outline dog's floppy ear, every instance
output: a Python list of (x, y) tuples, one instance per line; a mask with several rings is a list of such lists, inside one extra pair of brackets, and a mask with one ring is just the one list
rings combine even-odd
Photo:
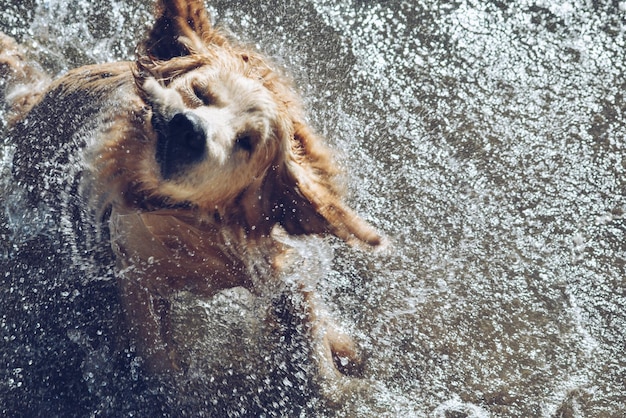
[(279, 186), (274, 189), (274, 201), (278, 202), (274, 209), (281, 213), (281, 224), (289, 234), (319, 234), (330, 233), (351, 244), (365, 244), (371, 247), (381, 246), (384, 240), (378, 232), (343, 202), (341, 193), (335, 182), (336, 170), (331, 160), (330, 153), (319, 138), (304, 124), (295, 123), (295, 130), (291, 149), (282, 167), (278, 169)]
[(155, 60), (165, 61), (176, 57), (185, 56), (200, 52), (210, 43), (223, 44), (226, 40), (213, 29), (203, 0), (159, 0), (156, 7), (156, 20), (146, 39), (139, 47), (140, 54)]

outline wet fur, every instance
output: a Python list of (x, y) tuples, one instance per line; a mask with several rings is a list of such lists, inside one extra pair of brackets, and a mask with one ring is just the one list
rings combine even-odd
[[(19, 47), (8, 37), (0, 37), (0, 71), (14, 88), (6, 98), (12, 104), (14, 117), (10, 134), (18, 143), (13, 169), (17, 179), (32, 178), (47, 157), (61, 151), (51, 148), (40, 154), (29, 151), (29, 130), (53, 108), (78, 109), (57, 122), (56, 146), (79, 154), (78, 158), (62, 157), (80, 163), (76, 200), (87, 209), (94, 225), (102, 225), (106, 232), (98, 235), (110, 241), (117, 263), (118, 284), (130, 331), (148, 369), (156, 374), (181, 368), (173, 342), (169, 338), (168, 300), (175, 291), (188, 290), (207, 298), (224, 289), (241, 285), (257, 295), (269, 289), (280, 289), (281, 272), (290, 250), (276, 238), (283, 234), (332, 234), (350, 243), (375, 248), (383, 243), (379, 234), (342, 202), (342, 191), (336, 180), (337, 170), (323, 141), (306, 123), (299, 100), (287, 78), (256, 52), (237, 45), (212, 27), (202, 1), (163, 0), (157, 5), (156, 22), (144, 41), (139, 44), (137, 61), (80, 67), (51, 82), (34, 67), (24, 66)], [(351, 338), (338, 331), (330, 318), (323, 314), (312, 291), (299, 289), (305, 301), (300, 314), (288, 316), (302, 319), (309, 331), (321, 373), (329, 376), (356, 371), (339, 365), (339, 356), (355, 367), (361, 362)], [(176, 114), (193, 112), (207, 136), (208, 146), (204, 159), (165, 177), (163, 163), (169, 156), (158, 157), (159, 136)], [(53, 201), (62, 190), (37, 189), (36, 198)], [(30, 90), (18, 89), (25, 82), (45, 87)], [(82, 142), (74, 148), (77, 136)]]

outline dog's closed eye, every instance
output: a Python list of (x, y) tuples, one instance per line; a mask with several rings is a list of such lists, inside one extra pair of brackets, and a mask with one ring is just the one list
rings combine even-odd
[(192, 87), (193, 94), (195, 99), (200, 102), (201, 105), (209, 106), (212, 105), (217, 104), (217, 99), (214, 94), (204, 86), (195, 83)]
[(249, 133), (242, 133), (237, 136), (235, 143), (235, 147), (237, 150), (241, 150), (246, 152), (250, 154), (254, 151), (255, 143), (256, 142), (253, 134)]

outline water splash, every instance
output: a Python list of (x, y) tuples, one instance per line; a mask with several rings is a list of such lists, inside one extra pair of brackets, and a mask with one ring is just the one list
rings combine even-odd
[[(626, 409), (625, 313), (626, 239), (624, 191), (626, 138), (624, 91), (626, 24), (623, 2), (545, 1), (394, 1), (380, 2), (308, 0), (289, 2), (275, 0), (267, 3), (212, 1), (215, 20), (291, 69), (306, 99), (312, 123), (339, 149), (352, 199), (361, 214), (388, 233), (393, 243), (391, 253), (380, 257), (361, 253), (331, 242), (322, 245), (297, 243), (306, 274), (357, 339), (369, 356), (363, 386), (346, 396), (344, 405), (322, 405), (317, 397), (293, 398), (293, 388), (304, 384), (306, 373), (282, 374), (277, 397), (264, 377), (281, 367), (260, 335), (259, 306), (248, 294), (233, 290), (206, 302), (181, 293), (177, 302), (179, 322), (190, 320), (188, 354), (202, 363), (189, 383), (190, 393), (207, 387), (216, 392), (212, 402), (190, 406), (208, 415), (218, 407), (236, 417), (255, 407), (271, 415), (293, 403), (323, 416), (595, 416), (619, 414)], [(55, 1), (38, 3), (35, 12), (19, 11), (12, 2), (0, 16), (1, 29), (25, 39), (54, 73), (84, 63), (131, 57), (135, 42), (149, 18), (150, 3), (72, 2), (68, 8)], [(10, 206), (20, 198), (5, 198), (8, 213), (2, 223), (15, 231), (32, 226)], [(12, 392), (24, 387), (29, 368), (19, 364), (4, 375)], [(93, 355), (87, 374), (108, 351), (85, 343), (82, 334), (69, 333), (70, 339)], [(6, 317), (1, 327), (8, 339), (16, 335)], [(122, 405), (123, 401), (98, 404), (99, 412)], [(88, 381), (113, 379), (106, 373), (94, 375)], [(258, 388), (264, 396), (256, 396), (242, 388)], [(37, 230), (16, 235), (30, 236)]]

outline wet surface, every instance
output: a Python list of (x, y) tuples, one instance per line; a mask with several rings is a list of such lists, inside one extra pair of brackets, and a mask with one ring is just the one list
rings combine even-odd
[[(273, 416), (300, 410), (327, 416), (621, 416), (626, 410), (626, 142), (624, 91), (626, 87), (626, 2), (470, 1), (298, 1), (292, 2), (213, 2), (210, 7), (216, 20), (290, 70), (304, 94), (312, 123), (336, 145), (357, 210), (387, 234), (393, 244), (387, 253), (374, 255), (351, 250), (331, 240), (324, 244), (335, 254), (318, 285), (333, 311), (355, 335), (368, 357), (362, 388), (343, 396), (342, 404), (326, 404), (303, 382), (301, 392), (286, 389), (299, 381), (306, 368), (292, 376), (279, 374), (281, 381), (269, 386), (261, 376), (272, 376), (272, 367), (249, 357), (259, 352), (276, 361), (268, 347), (232, 348), (255, 343), (254, 301), (235, 291), (212, 301), (179, 300), (181, 317), (195, 318), (192, 334), (204, 340), (187, 348), (195, 355), (207, 347), (221, 347), (222, 360), (207, 355), (197, 374), (229, 358), (222, 386), (205, 375), (189, 382), (190, 394), (205, 391), (201, 402), (177, 400), (193, 413)], [(87, 299), (94, 283), (106, 283), (97, 292), (108, 294), (106, 271), (85, 286), (85, 266), (71, 266), (56, 276), (45, 275), (46, 260), (37, 263), (24, 237), (40, 232), (17, 214), (21, 203), (12, 195), (5, 197), (1, 245), (5, 280), (0, 286), (0, 329), (5, 346), (0, 367), (0, 411), (14, 412), (34, 394), (62, 392), (73, 407), (51, 400), (39, 402), (40, 412), (60, 410), (78, 415), (110, 416), (120, 411), (144, 411), (159, 394), (145, 389), (131, 357), (120, 369), (130, 372), (125, 378), (111, 365), (114, 349), (107, 338), (69, 328), (77, 311), (74, 299)], [(28, 4), (1, 0), (0, 29), (34, 48), (38, 60), (54, 74), (81, 64), (133, 57), (134, 44), (150, 20), (150, 3), (34, 1)], [(52, 297), (68, 300), (53, 322), (58, 335), (49, 339), (40, 330)], [(67, 370), (80, 369), (77, 389), (63, 388), (63, 363)], [(111, 301), (103, 329), (111, 328), (119, 309)], [(28, 367), (53, 358), (50, 373)], [(89, 309), (88, 325), (101, 320)], [(84, 354), (75, 358), (63, 354), (78, 350)], [(86, 394), (79, 399), (72, 398), (72, 390)], [(82, 281), (65, 277), (82, 274)], [(48, 376), (41, 383), (31, 376)]]

